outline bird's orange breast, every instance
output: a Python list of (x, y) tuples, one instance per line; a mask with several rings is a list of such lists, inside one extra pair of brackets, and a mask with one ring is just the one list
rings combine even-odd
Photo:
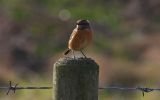
[(86, 47), (91, 43), (92, 39), (92, 33), (91, 29), (87, 29), (81, 30), (74, 29), (71, 35), (68, 46), (70, 48), (68, 49), (77, 50), (81, 50)]

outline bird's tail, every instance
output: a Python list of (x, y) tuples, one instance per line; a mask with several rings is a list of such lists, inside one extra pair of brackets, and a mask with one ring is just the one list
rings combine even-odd
[(68, 50), (65, 50), (63, 54), (66, 55), (71, 52), (71, 49), (66, 49)]

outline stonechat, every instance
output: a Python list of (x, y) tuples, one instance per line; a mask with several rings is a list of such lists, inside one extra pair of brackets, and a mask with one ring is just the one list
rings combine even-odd
[(92, 30), (91, 30), (89, 21), (87, 20), (81, 19), (83, 20), (78, 20), (76, 23), (76, 28), (73, 30), (68, 43), (68, 48), (64, 53), (64, 55), (66, 55), (70, 52), (72, 51), (74, 56), (75, 59), (74, 51), (80, 51), (83, 55), (86, 59), (86, 57), (85, 54), (81, 51), (88, 46), (92, 41)]

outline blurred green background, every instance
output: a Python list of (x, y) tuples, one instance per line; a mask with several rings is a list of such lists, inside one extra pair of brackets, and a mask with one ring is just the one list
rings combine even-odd
[[(6, 86), (10, 80), (21, 85), (19, 86), (52, 86), (52, 70), (54, 62), (63, 57), (62, 53), (67, 47), (67, 42), (72, 31), (75, 26), (76, 19), (89, 19), (93, 30), (93, 42), (91, 46), (84, 50), (85, 54), (95, 60), (100, 66), (99, 87), (113, 86), (134, 87), (138, 86), (153, 87), (157, 88), (160, 87), (160, 79), (159, 77), (160, 63), (160, 1), (158, 0), (60, 0), (0, 0), (0, 86)], [(103, 91), (99, 91), (99, 100), (158, 100), (160, 96), (159, 92), (147, 93), (144, 98), (140, 92), (134, 92), (101, 90)], [(27, 90), (17, 91), (17, 94), (6, 96), (4, 91), (0, 90), (0, 100), (26, 100), (30, 99), (35, 100), (52, 100), (52, 90)], [(76, 55), (79, 55), (78, 51)]]

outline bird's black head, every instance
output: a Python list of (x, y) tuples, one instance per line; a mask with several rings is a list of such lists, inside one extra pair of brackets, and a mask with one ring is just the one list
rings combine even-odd
[(89, 21), (87, 20), (81, 19), (83, 20), (78, 20), (76, 23), (76, 25), (84, 25), (89, 26)]

